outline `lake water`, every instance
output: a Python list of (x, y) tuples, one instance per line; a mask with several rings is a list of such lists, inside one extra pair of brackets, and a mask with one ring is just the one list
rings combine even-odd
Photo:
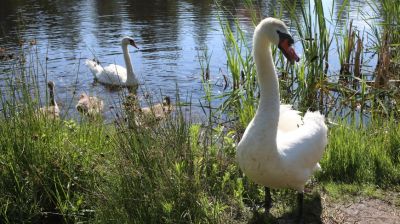
[[(126, 35), (133, 37), (140, 50), (130, 48), (134, 69), (142, 84), (139, 90), (139, 95), (153, 95), (158, 102), (161, 93), (175, 98), (177, 85), (182, 99), (192, 95), (192, 102), (197, 106), (203, 95), (199, 57), (207, 49), (210, 56), (211, 83), (223, 83), (222, 73), (227, 73), (223, 34), (217, 16), (220, 15), (228, 21), (234, 30), (234, 18), (238, 18), (250, 41), (253, 29), (249, 12), (240, 1), (233, 0), (220, 2), (229, 12), (223, 12), (210, 0), (175, 0), (171, 1), (159, 0), (150, 1), (136, 0), (61, 0), (57, 1), (45, 0), (38, 1), (32, 0), (2, 0), (0, 4), (0, 47), (17, 54), (20, 50), (20, 41), (24, 40), (23, 49), (27, 52), (37, 52), (44, 65), (47, 57), (47, 67), (48, 79), (55, 81), (57, 89), (56, 98), (65, 113), (73, 114), (74, 106), (80, 93), (85, 92), (91, 95), (97, 95), (106, 101), (106, 116), (110, 116), (114, 112), (109, 108), (120, 103), (122, 90), (111, 90), (99, 84), (94, 83), (92, 74), (84, 64), (85, 59), (96, 57), (105, 65), (111, 63), (124, 64), (120, 43), (120, 38)], [(327, 17), (346, 22), (350, 16), (359, 30), (367, 29), (363, 17), (363, 13), (370, 11), (364, 1), (350, 1), (350, 11), (346, 11), (340, 19), (335, 16), (344, 1), (324, 1)], [(272, 16), (281, 1), (259, 1), (256, 7), (263, 17)], [(11, 61), (2, 61), (0, 65), (0, 86), (4, 88), (10, 76), (9, 67)], [(216, 85), (213, 93), (218, 94), (223, 88)], [(44, 87), (44, 77), (39, 77)], [(287, 19), (287, 13), (283, 9), (283, 14)]]

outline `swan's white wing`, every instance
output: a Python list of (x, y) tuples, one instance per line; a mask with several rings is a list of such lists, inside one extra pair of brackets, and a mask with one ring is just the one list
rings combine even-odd
[(302, 119), (300, 115), (299, 116), (300, 112), (296, 110), (293, 110), (291, 105), (280, 105), (280, 114), (278, 126), (278, 132), (288, 132), (296, 129), (300, 127), (303, 123)]
[[(278, 149), (288, 169), (298, 170), (304, 174), (303, 178), (307, 180), (314, 170), (319, 166), (317, 162), (321, 159), (327, 143), (327, 127), (324, 121), (324, 116), (317, 112), (307, 112), (305, 115), (303, 121), (305, 123), (298, 128), (288, 132), (278, 132), (277, 139), (277, 143)], [(296, 174), (300, 177), (302, 175)]]
[(91, 72), (92, 72), (95, 77), (99, 74), (103, 72), (103, 68), (100, 64), (99, 65), (96, 61), (87, 59), (85, 62), (85, 63), (88, 67)]
[(111, 65), (106, 66), (102, 72), (97, 74), (96, 77), (98, 81), (105, 84), (116, 85), (124, 85), (122, 84), (126, 83), (127, 77), (127, 72), (125, 68), (119, 65), (113, 64), (109, 64)]

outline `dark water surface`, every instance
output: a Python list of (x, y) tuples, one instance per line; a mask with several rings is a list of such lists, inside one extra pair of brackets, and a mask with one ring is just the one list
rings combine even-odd
[[(197, 104), (203, 95), (199, 57), (207, 49), (211, 58), (210, 63), (211, 82), (223, 84), (222, 73), (227, 74), (224, 39), (217, 15), (223, 15), (235, 31), (234, 18), (238, 18), (250, 41), (253, 29), (250, 14), (240, 1), (231, 0), (220, 3), (231, 13), (221, 13), (212, 0), (132, 0), (60, 0), (56, 1), (46, 0), (0, 0), (0, 46), (10, 52), (20, 52), (22, 40), (25, 53), (37, 54), (47, 71), (49, 80), (54, 80), (57, 87), (56, 98), (65, 113), (73, 114), (74, 106), (81, 91), (98, 96), (106, 101), (106, 115), (111, 116), (110, 106), (120, 103), (122, 90), (111, 90), (99, 84), (93, 83), (93, 76), (84, 64), (85, 59), (96, 56), (104, 65), (115, 63), (125, 66), (120, 45), (120, 38), (126, 35), (133, 37), (140, 50), (130, 48), (134, 69), (142, 84), (138, 95), (150, 94), (155, 97), (154, 101), (158, 101), (160, 94), (169, 95), (174, 99), (177, 85), (183, 98), (192, 94), (193, 103)], [(349, 17), (356, 19), (354, 23), (361, 31), (365, 25), (361, 13), (368, 11), (363, 1), (351, 1), (350, 11), (344, 13), (342, 18), (336, 18), (334, 14), (340, 7), (343, 1), (325, 1), (327, 17), (346, 21)], [(263, 17), (272, 16), (274, 11), (279, 10), (277, 1), (259, 1), (257, 8)], [(2, 61), (0, 65), (0, 86), (4, 88), (10, 78), (9, 72), (5, 72), (10, 63)], [(213, 93), (217, 94), (222, 91), (222, 87), (216, 86)], [(43, 86), (45, 77), (39, 77)]]

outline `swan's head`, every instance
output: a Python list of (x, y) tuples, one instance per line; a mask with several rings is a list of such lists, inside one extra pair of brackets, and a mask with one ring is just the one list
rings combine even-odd
[(134, 40), (130, 37), (125, 37), (122, 39), (122, 43), (121, 41), (122, 45), (128, 46), (126, 45), (131, 45), (136, 48), (139, 49), (136, 45)]
[(171, 100), (169, 96), (165, 96), (163, 100), (163, 106), (170, 106), (171, 104)]
[(79, 100), (76, 106), (77, 111), (84, 114), (85, 113), (89, 112), (88, 111), (89, 98), (87, 94), (83, 93), (82, 93), (79, 98)]
[(48, 81), (48, 83), (47, 84), (49, 89), (54, 90), (55, 84), (53, 81)]
[(296, 53), (292, 46), (294, 41), (291, 35), (288, 30), (287, 26), (280, 19), (270, 18), (263, 19), (257, 27), (256, 30), (264, 34), (267, 39), (271, 43), (277, 45), (287, 59), (292, 62), (295, 61), (299, 61), (299, 58)]
[(84, 99), (89, 99), (88, 95), (86, 93), (82, 93), (79, 98), (79, 101), (86, 100)]

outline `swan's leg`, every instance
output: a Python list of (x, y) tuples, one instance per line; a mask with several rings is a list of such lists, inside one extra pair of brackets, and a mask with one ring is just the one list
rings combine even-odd
[(270, 191), (271, 190), (267, 187), (265, 187), (265, 202), (264, 206), (265, 210), (265, 214), (268, 215), (271, 207), (272, 207), (272, 201)]
[(304, 193), (302, 192), (298, 192), (297, 194), (298, 210), (298, 223), (303, 223), (304, 219), (303, 221), (303, 206), (304, 202), (303, 202), (304, 197)]

